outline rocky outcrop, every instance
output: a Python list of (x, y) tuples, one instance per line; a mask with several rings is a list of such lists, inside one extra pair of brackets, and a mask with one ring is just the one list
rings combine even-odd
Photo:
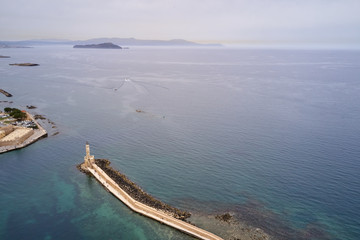
[(232, 215), (231, 217), (230, 213), (226, 213), (221, 215), (216, 215), (215, 218), (221, 221), (228, 222), (230, 222), (231, 218), (232, 220)]
[(26, 105), (27, 109), (36, 109), (38, 107), (31, 105), (27, 105), (27, 107)]
[(34, 117), (36, 120), (39, 119), (43, 120), (46, 119), (45, 117), (39, 114), (36, 114)]

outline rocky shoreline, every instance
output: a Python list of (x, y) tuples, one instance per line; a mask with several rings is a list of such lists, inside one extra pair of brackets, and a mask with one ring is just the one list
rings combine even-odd
[[(138, 201), (148, 206), (167, 213), (177, 219), (185, 221), (191, 216), (191, 213), (186, 211), (180, 210), (156, 199), (152, 196), (144, 191), (137, 185), (126, 177), (125, 175), (110, 167), (110, 161), (106, 159), (95, 159), (95, 164), (99, 167), (112, 179), (128, 194), (133, 198)], [(77, 167), (79, 170), (86, 173), (79, 164)]]
[[(38, 114), (36, 114), (33, 116), (35, 120), (39, 120), (40, 121), (45, 125), (47, 126), (48, 130), (48, 134), (51, 136), (55, 136), (59, 134), (61, 132), (57, 131), (57, 127), (55, 123), (49, 119), (48, 119), (42, 115)], [(35, 109), (38, 107), (34, 106), (31, 105), (26, 107), (29, 109)]]
[[(190, 219), (192, 223), (200, 227), (205, 228), (211, 230), (216, 234), (223, 237), (223, 239), (230, 240), (280, 240), (270, 235), (262, 229), (257, 227), (251, 226), (242, 221), (238, 221), (233, 215), (234, 213), (217, 214), (201, 213), (195, 211)], [(229, 215), (231, 217), (229, 220)]]

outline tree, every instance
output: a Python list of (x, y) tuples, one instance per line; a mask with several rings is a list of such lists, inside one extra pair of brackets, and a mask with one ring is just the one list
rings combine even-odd
[(5, 109), (4, 107), (4, 112), (9, 113), (12, 111), (12, 108), (6, 107)]
[(10, 116), (18, 120), (22, 120), (26, 119), (27, 116), (25, 112), (23, 112), (20, 110), (16, 108), (5, 108), (4, 111), (8, 113), (9, 113)]
[(12, 112), (11, 116), (16, 119), (19, 120), (24, 120), (26, 118), (26, 114), (20, 111), (21, 112)]

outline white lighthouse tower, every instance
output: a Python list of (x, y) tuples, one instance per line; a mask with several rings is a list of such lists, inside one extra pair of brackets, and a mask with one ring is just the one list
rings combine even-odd
[(88, 142), (86, 142), (86, 156), (84, 158), (84, 162), (86, 167), (92, 168), (92, 164), (96, 163), (95, 162), (94, 156), (92, 155), (90, 155), (90, 147)]

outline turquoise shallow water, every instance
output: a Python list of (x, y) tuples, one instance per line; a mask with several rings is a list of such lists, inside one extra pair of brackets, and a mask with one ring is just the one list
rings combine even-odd
[[(108, 50), (76, 49), (65, 46), (24, 49), (2, 49), (0, 54), (12, 56), (0, 61), (0, 86), (14, 95), (12, 107), (23, 107), (29, 104), (37, 106), (32, 112), (42, 114), (55, 122), (60, 134), (40, 141), (24, 149), (0, 155), (0, 239), (192, 239), (183, 234), (131, 212), (104, 189), (94, 180), (80, 173), (74, 166), (83, 160), (86, 140), (90, 142), (94, 157), (110, 159), (114, 167), (120, 170), (154, 196), (175, 206), (197, 212), (214, 212), (229, 211), (236, 212), (238, 218), (264, 230), (279, 239), (358, 239), (360, 235), (360, 181), (359, 177), (360, 129), (359, 89), (360, 51), (192, 49), (153, 49), (139, 48), (117, 51)], [(38, 62), (40, 67), (24, 68), (7, 65), (16, 62)], [(0, 101), (10, 100), (0, 95)], [(135, 109), (141, 109), (144, 113), (137, 113)], [(3, 108), (8, 103), (0, 103)]]

